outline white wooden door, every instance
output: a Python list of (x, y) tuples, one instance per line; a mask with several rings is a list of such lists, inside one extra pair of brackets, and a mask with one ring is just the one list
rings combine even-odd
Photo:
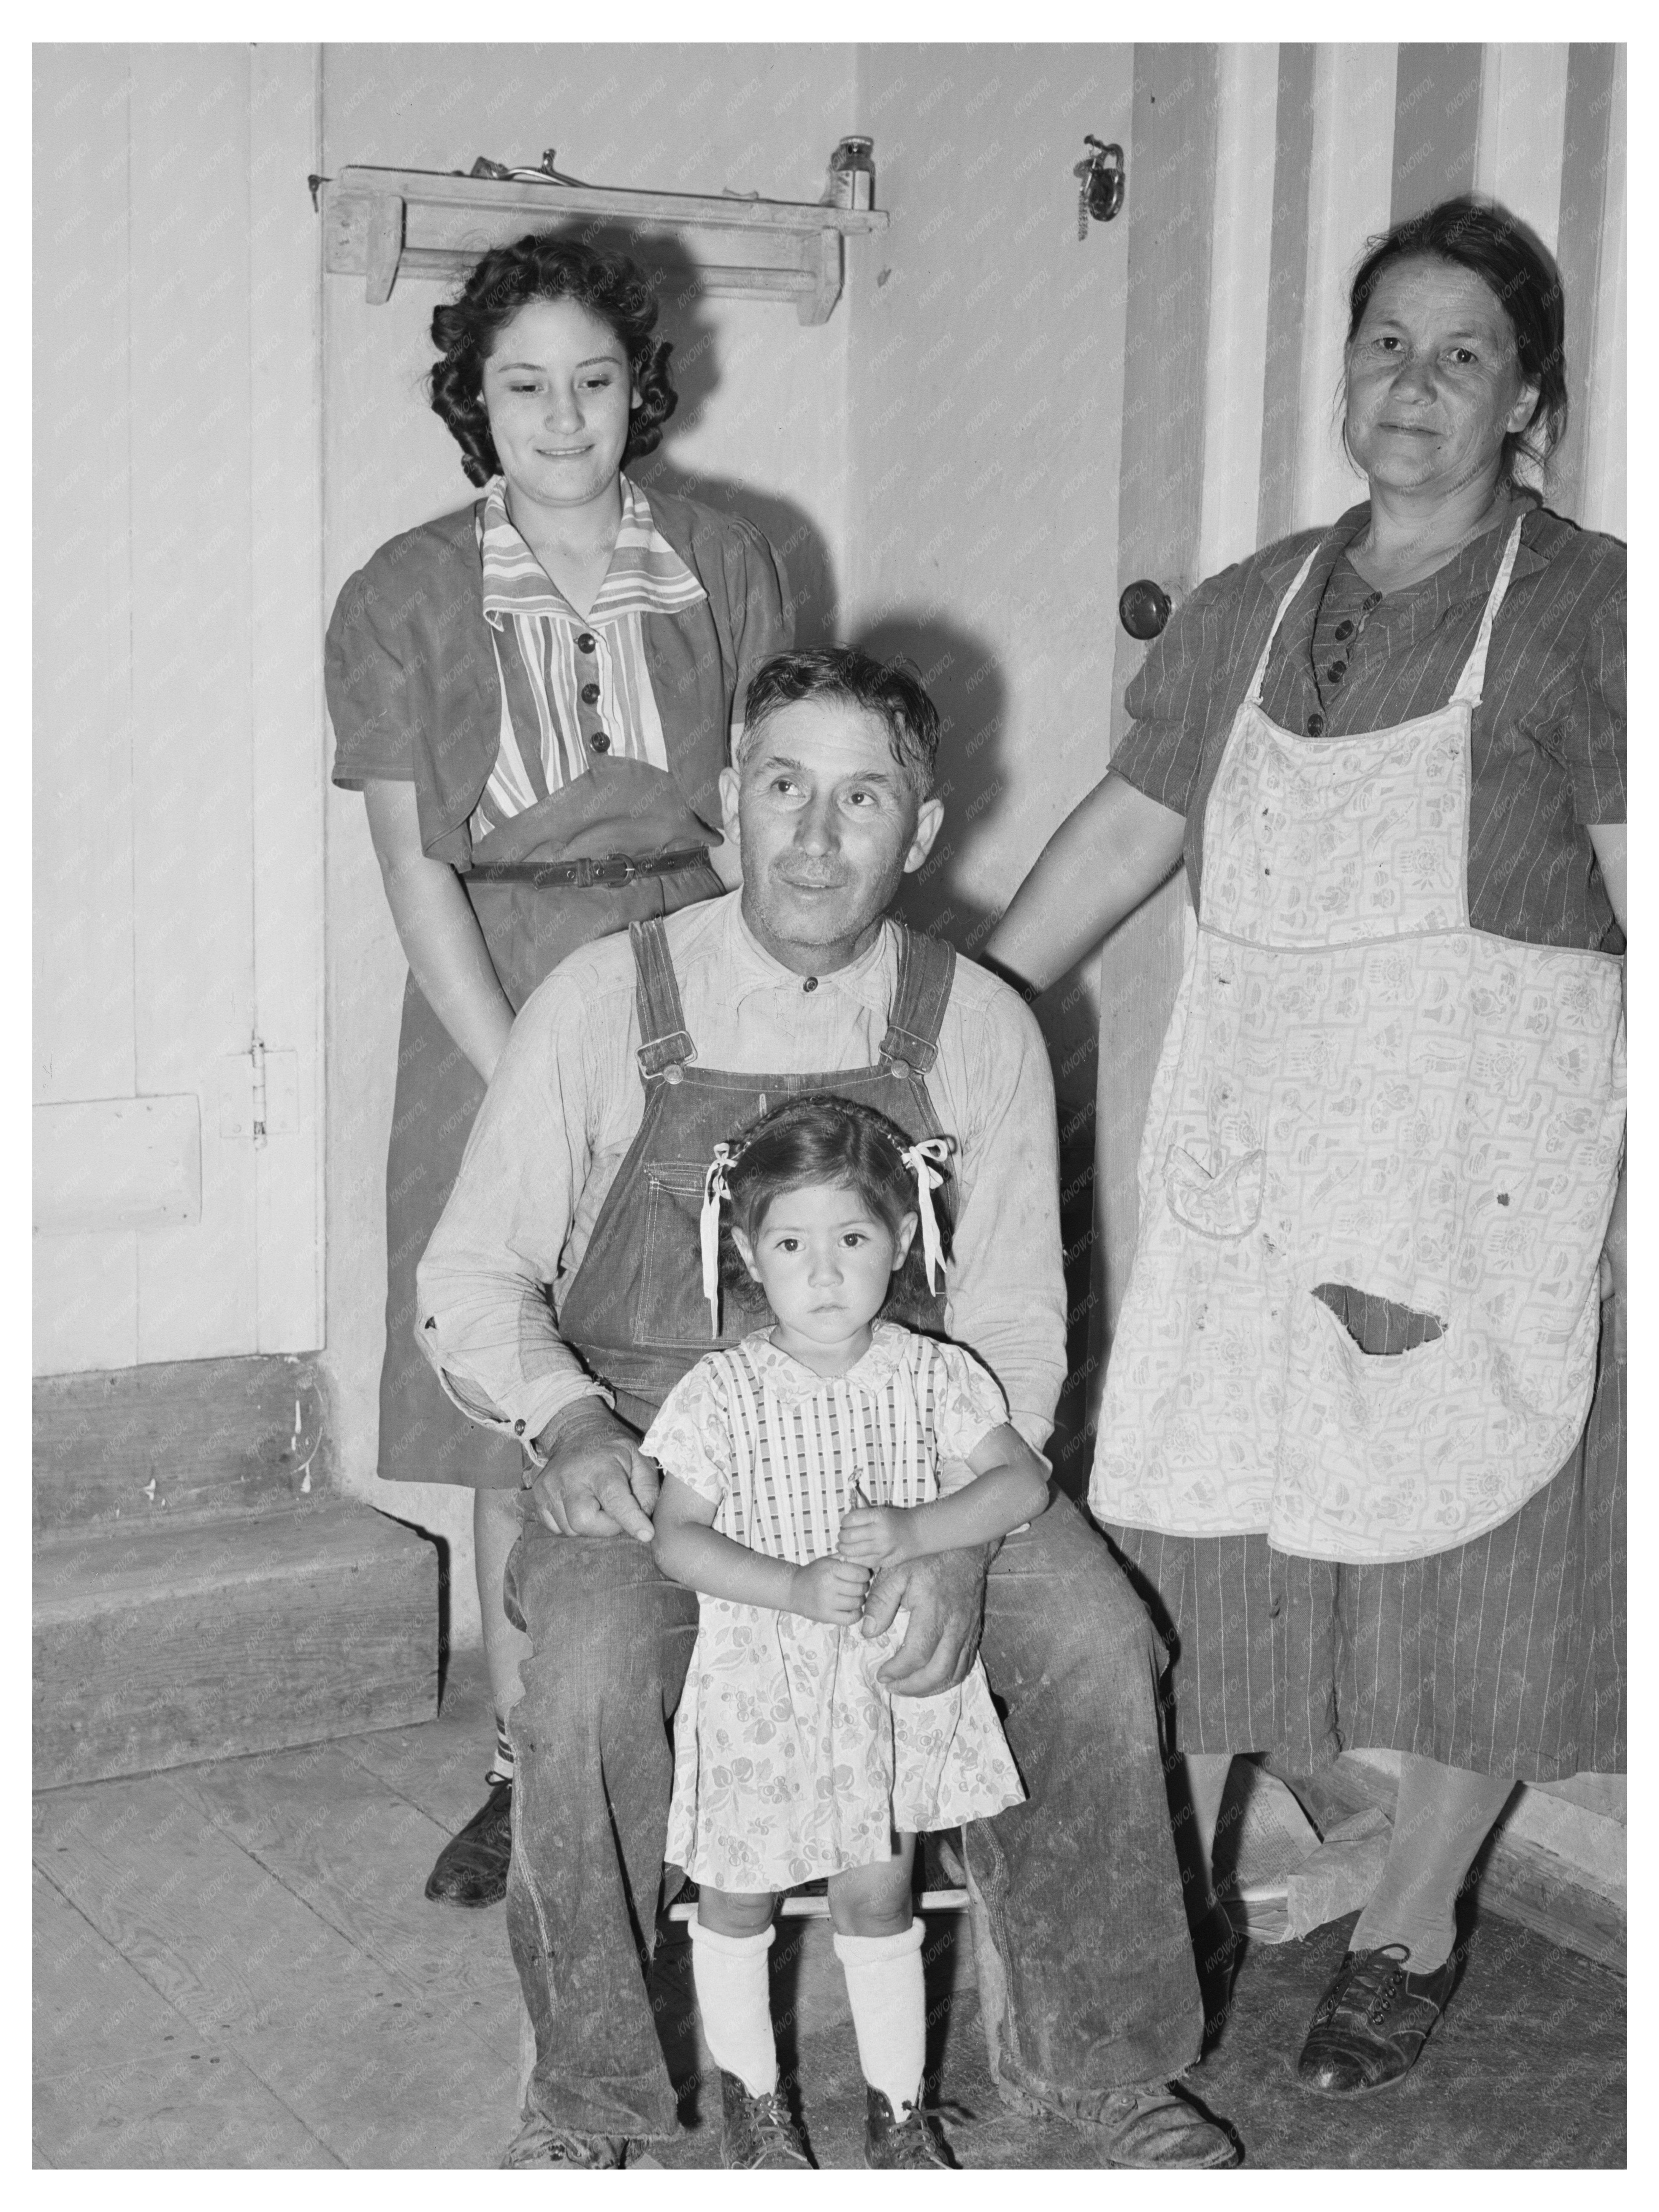
[(46, 46), (35, 48), (34, 1366), (44, 1374), (248, 1352), (306, 1351), (321, 1344), (320, 1045), (322, 893), (318, 248), (306, 176), (315, 167), (317, 58), (309, 46)]

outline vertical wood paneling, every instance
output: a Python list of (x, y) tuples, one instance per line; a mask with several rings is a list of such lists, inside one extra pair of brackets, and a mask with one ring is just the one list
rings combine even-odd
[[(34, 51), (34, 507), (33, 865), (33, 1096), (37, 1103), (131, 1096), (134, 1087), (131, 654), (132, 541), (125, 344), (129, 309), (129, 64), (120, 47), (40, 45)], [(34, 1237), (33, 1362), (37, 1368), (129, 1364), (137, 1358), (137, 1243), (132, 1232)]]
[(1565, 290), (1566, 362), (1571, 411), (1568, 435), (1553, 464), (1551, 503), (1561, 513), (1582, 520), (1601, 346), (1607, 341), (1601, 323), (1603, 254), (1608, 243), (1606, 216), (1613, 149), (1618, 49), (1608, 44), (1576, 44), (1570, 47), (1557, 252)]
[(129, 309), (128, 63), (124, 49), (89, 46), (35, 48), (33, 192), (34, 629), (33, 928), (33, 1095), (36, 1103), (131, 1095), (134, 1075), (131, 887), (133, 857), (131, 709), (131, 561), (128, 399), (122, 361)]
[(1294, 514), (1297, 462), (1300, 442), (1301, 362), (1306, 301), (1310, 201), (1314, 144), (1314, 92), (1316, 47), (1304, 42), (1279, 47), (1263, 419), (1257, 527), (1257, 544), (1270, 544), (1291, 531)]
[(1472, 191), (1475, 181), (1482, 77), (1482, 46), (1473, 44), (1403, 44), (1399, 47), (1393, 155), (1393, 179), (1389, 221), (1393, 223), (1423, 211), (1443, 199)]
[(1205, 404), (1204, 464), (1198, 568), (1200, 578), (1249, 554), (1256, 545), (1264, 437), (1263, 422), (1274, 235), (1274, 127), (1279, 93), (1279, 51), (1269, 44), (1222, 46), (1218, 82), (1218, 140)]
[(1627, 246), (1626, 147), (1627, 48), (1616, 47), (1610, 100), (1607, 180), (1595, 326), (1589, 366), (1588, 413), (1579, 505), (1573, 517), (1586, 526), (1628, 536), (1626, 493)]
[(319, 273), (314, 216), (301, 180), (319, 167), (318, 50), (301, 45), (259, 45), (252, 53), (250, 204), (252, 250), (250, 467), (254, 596), (251, 647), (254, 931), (257, 1023), (268, 1047), (299, 1054), (299, 1127), (255, 1152), (258, 1350), (269, 1352), (310, 1351), (322, 1343), (322, 1057), (324, 848), (321, 665), (321, 496)]
[[(1119, 575), (1126, 581), (1150, 574), (1178, 598), (1197, 581), (1203, 504), (1205, 393), (1218, 135), (1218, 55), (1213, 47), (1137, 45), (1129, 163), (1128, 316), (1120, 499)], [(1147, 1097), (1180, 972), (1182, 920), (1188, 902), (1183, 877), (1178, 877), (1117, 932), (1102, 953), (1100, 1067), (1097, 1121), (1097, 1250), (1108, 1333), (1115, 1323), (1127, 1285), (1137, 1224), (1136, 1159)], [(1114, 678), (1114, 738), (1124, 727), (1123, 687), (1140, 659), (1133, 651), (1118, 653)]]
[(1388, 227), (1397, 51), (1389, 45), (1319, 47), (1315, 76), (1315, 140), (1311, 173), (1297, 479), (1291, 527), (1325, 524), (1364, 494), (1363, 481), (1347, 464), (1340, 440), (1340, 405), (1348, 278), (1362, 256), (1367, 238)]
[(1565, 44), (1492, 44), (1483, 47), (1480, 131), (1475, 167), (1476, 189), (1492, 197), (1526, 222), (1553, 252), (1555, 249), (1559, 221), (1569, 47)]
[(139, 1240), (139, 1360), (203, 1358), (255, 1348), (255, 1211), (250, 1146), (219, 1139), (214, 1081), (219, 1060), (246, 1048), (253, 1033), (252, 667), (252, 545), (248, 49), (231, 46), (140, 46), (133, 47), (132, 264), (133, 525), (137, 551), (134, 623), (135, 927), (137, 1082), (141, 1091), (205, 1091), (202, 1219), (195, 1228), (143, 1232)]

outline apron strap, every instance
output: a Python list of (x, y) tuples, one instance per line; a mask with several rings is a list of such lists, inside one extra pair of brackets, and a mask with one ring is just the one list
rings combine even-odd
[(1521, 544), (1521, 535), (1525, 512), (1514, 522), (1501, 564), (1489, 595), (1477, 640), (1448, 703), (1467, 702), (1472, 709), (1478, 705), (1482, 696), (1488, 651), (1495, 620), (1505, 596)]
[(1270, 653), (1279, 629), (1292, 603), (1306, 580), (1324, 541), (1322, 537), (1310, 550), (1279, 605), (1256, 666), (1245, 703), (1260, 708)]
[(679, 990), (665, 937), (663, 917), (658, 916), (629, 924), (629, 937), (636, 969), (636, 1001), (641, 1043), (635, 1054), (642, 1079), (647, 1081), (696, 1056), (694, 1041), (686, 1028)]
[(942, 939), (912, 931), (901, 923), (894, 923), (899, 933), (899, 958), (895, 993), (880, 1049), (884, 1060), (924, 1077), (932, 1068), (937, 1055), (939, 1030), (952, 986), (957, 957), (954, 947)]

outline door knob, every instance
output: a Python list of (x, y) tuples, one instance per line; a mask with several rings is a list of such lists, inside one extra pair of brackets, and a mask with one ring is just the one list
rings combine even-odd
[(1154, 580), (1141, 578), (1127, 585), (1119, 600), (1120, 618), (1126, 631), (1137, 640), (1151, 640), (1162, 633), (1171, 612), (1171, 601), (1167, 592)]

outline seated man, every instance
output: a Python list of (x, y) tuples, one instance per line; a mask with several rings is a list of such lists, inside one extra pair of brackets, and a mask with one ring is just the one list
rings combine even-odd
[[(674, 1712), (696, 1626), (696, 1598), (657, 1572), (648, 1545), (659, 1477), (638, 1439), (668, 1389), (711, 1346), (696, 1235), (703, 1172), (714, 1147), (803, 1083), (866, 1099), (912, 1132), (952, 1134), (957, 1209), (945, 1323), (1000, 1378), (1016, 1426), (1041, 1450), (1065, 1370), (1053, 1091), (1040, 1030), (1012, 990), (884, 915), (905, 874), (922, 865), (943, 820), (932, 787), (939, 716), (914, 679), (844, 647), (776, 657), (752, 682), (738, 761), (720, 779), (726, 831), (741, 852), (742, 890), (582, 949), (556, 969), (521, 1011), (475, 1127), (460, 1176), (420, 1269), (419, 1336), (449, 1393), (475, 1419), (525, 1439), (534, 1510), (507, 1567), (506, 1601), (534, 1644), (510, 1727), (518, 1762), (507, 1923), (538, 2048), (524, 2124), (506, 2163), (620, 2166), (629, 2144), (673, 2133), (677, 2112), (644, 1984), (661, 1897)], [(866, 1606), (872, 1633), (908, 1607), (908, 1633), (884, 1674), (896, 1695), (924, 1695), (960, 1681), (981, 1650), (1030, 1799), (964, 1834), (981, 1993), (996, 2080), (1008, 2102), (1091, 2127), (1102, 2164), (1164, 2167), (1231, 2164), (1231, 2141), (1166, 2083), (1197, 2057), (1203, 2021), (1164, 1795), (1154, 1697), (1162, 1647), (1104, 1545), (1060, 1497), (1004, 1545), (884, 1569)]]

